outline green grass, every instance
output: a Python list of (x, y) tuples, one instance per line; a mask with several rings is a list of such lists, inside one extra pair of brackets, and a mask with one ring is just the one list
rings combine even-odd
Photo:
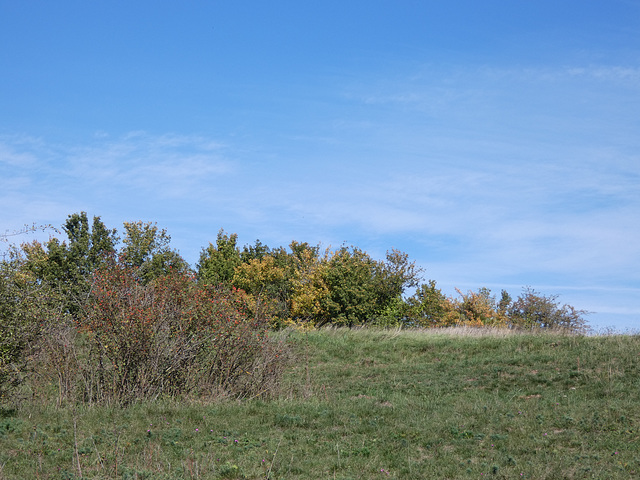
[(327, 330), (291, 334), (297, 355), (284, 380), (279, 400), (223, 401), (207, 405), (158, 402), (135, 405), (125, 409), (110, 407), (57, 408), (37, 401), (23, 403), (18, 409), (0, 411), (0, 479), (77, 479), (81, 478), (104, 479), (205, 479), (231, 478), (268, 479), (495, 478), (561, 479), (584, 478), (612, 479), (640, 477), (640, 336), (581, 337), (544, 334), (484, 335), (438, 332), (351, 330)]

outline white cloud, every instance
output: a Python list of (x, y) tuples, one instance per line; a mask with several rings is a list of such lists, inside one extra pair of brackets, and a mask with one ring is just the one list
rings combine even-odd
[(0, 143), (0, 164), (3, 164), (14, 167), (22, 167), (32, 165), (35, 163), (35, 159), (32, 154), (16, 152), (13, 148), (12, 150), (8, 145)]
[(156, 136), (141, 132), (133, 132), (115, 139), (104, 133), (79, 145), (57, 145), (24, 136), (0, 137), (0, 195), (3, 205), (2, 222), (9, 228), (46, 218), (48, 222), (61, 223), (68, 214), (81, 210), (95, 210), (94, 214), (100, 214), (113, 209), (120, 212), (118, 216), (130, 219), (143, 209), (161, 205), (169, 200), (195, 200), (210, 192), (211, 186), (235, 171), (232, 163), (224, 157), (222, 145), (205, 137), (168, 134)]
[(124, 187), (136, 195), (136, 191), (147, 195), (148, 199), (190, 197), (208, 189), (209, 184), (234, 171), (232, 165), (222, 154), (222, 145), (202, 137), (170, 134), (156, 136), (141, 132), (132, 132), (119, 139), (95, 142), (89, 145), (76, 147), (68, 155), (66, 175), (76, 181), (83, 182), (106, 193), (118, 191)]
[(40, 160), (40, 156), (47, 147), (42, 140), (26, 135), (15, 135), (0, 135), (0, 166), (5, 173), (4, 177), (10, 177), (22, 171), (28, 171), (32, 172), (38, 169), (41, 164)]

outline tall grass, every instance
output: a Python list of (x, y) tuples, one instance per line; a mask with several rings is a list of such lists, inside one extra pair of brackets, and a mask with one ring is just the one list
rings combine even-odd
[(142, 402), (123, 408), (106, 406), (58, 408), (46, 399), (26, 401), (16, 409), (4, 409), (0, 415), (0, 479), (42, 478), (143, 479), (199, 479), (242, 478), (255, 479), (488, 478), (570, 479), (575, 478), (633, 478), (640, 475), (640, 336), (615, 335), (592, 337), (570, 335), (478, 330), (385, 331), (336, 329), (290, 333), (296, 355), (280, 385), (281, 396), (276, 400), (214, 401), (206, 404), (195, 400)]

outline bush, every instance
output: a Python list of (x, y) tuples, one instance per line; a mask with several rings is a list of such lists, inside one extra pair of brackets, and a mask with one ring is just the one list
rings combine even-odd
[(469, 291), (465, 294), (457, 288), (456, 290), (461, 297), (453, 302), (460, 317), (457, 325), (476, 327), (490, 326), (497, 327), (506, 327), (508, 323), (508, 319), (502, 308), (496, 302), (495, 297), (491, 295), (491, 291), (487, 288), (480, 288), (477, 292)]
[(60, 299), (48, 285), (37, 281), (33, 274), (25, 268), (24, 259), (15, 249), (9, 253), (9, 258), (0, 262), (0, 399), (5, 399), (24, 379), (28, 355), (32, 350), (39, 336), (46, 318), (61, 316)]
[(112, 259), (94, 273), (88, 301), (73, 325), (59, 325), (51, 330), (43, 341), (48, 368), (55, 370), (59, 380), (61, 398), (71, 395), (74, 383), (82, 401), (127, 404), (133, 401), (167, 395), (173, 396), (194, 393), (209, 395), (213, 392), (241, 396), (269, 394), (279, 378), (282, 357), (267, 336), (268, 322), (258, 315), (248, 316), (246, 297), (242, 291), (198, 285), (193, 276), (181, 271), (172, 271), (145, 284), (137, 268)]
[(417, 289), (414, 295), (406, 300), (407, 312), (406, 326), (427, 327), (441, 327), (454, 326), (458, 324), (460, 320), (460, 315), (456, 310), (455, 305), (442, 292), (436, 285), (435, 280), (429, 280), (428, 284), (421, 284)]
[(586, 329), (586, 321), (583, 317), (589, 313), (584, 310), (578, 310), (569, 304), (562, 305), (557, 301), (558, 295), (541, 295), (530, 287), (526, 287), (523, 292), (516, 301), (511, 304), (508, 309), (510, 321), (514, 326), (549, 328), (554, 329), (564, 329), (576, 333), (583, 333)]

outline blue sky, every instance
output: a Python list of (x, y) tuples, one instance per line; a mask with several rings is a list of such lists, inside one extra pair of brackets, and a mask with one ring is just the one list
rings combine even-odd
[(503, 287), (516, 297), (525, 285), (592, 313), (588, 318), (595, 328), (640, 329), (640, 0), (514, 2), (509, 0), (417, 1), (275, 1), (109, 2), (0, 0), (0, 226), (9, 232), (31, 222), (61, 225), (69, 214), (81, 211), (100, 216), (108, 226), (121, 228), (123, 221), (155, 221), (172, 235), (172, 244), (192, 265), (220, 228), (238, 234), (241, 245), (259, 240), (273, 248), (296, 240), (336, 247), (345, 243), (359, 246), (378, 259), (391, 247), (406, 251), (446, 293), (489, 286), (497, 295)]

